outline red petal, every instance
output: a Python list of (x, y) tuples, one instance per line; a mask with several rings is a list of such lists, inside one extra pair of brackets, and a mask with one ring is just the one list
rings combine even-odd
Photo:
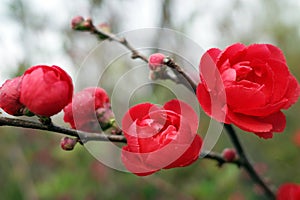
[(290, 74), (289, 72), (286, 64), (275, 60), (270, 60), (269, 59), (268, 64), (271, 68), (274, 75), (273, 85), (271, 102), (277, 102), (283, 98), (283, 97), (286, 93), (288, 86), (289, 82), (289, 78)]
[(246, 106), (245, 108), (236, 109), (235, 112), (243, 113), (248, 115), (257, 116), (266, 116), (279, 111), (279, 110), (283, 108), (283, 107), (288, 101), (288, 99), (282, 99), (281, 101), (274, 104), (268, 104), (262, 107), (254, 108), (250, 108), (249, 110)]
[(273, 137), (273, 133), (271, 132), (259, 132), (261, 133), (257, 132), (254, 132), (254, 134), (255, 134), (261, 138), (265, 139), (269, 139)]
[(282, 108), (286, 109), (288, 108), (295, 103), (296, 103), (299, 97), (300, 93), (300, 86), (298, 82), (294, 76), (290, 75), (289, 78), (289, 83), (288, 88), (286, 92), (285, 96), (288, 100), (288, 101), (284, 107)]
[[(260, 90), (262, 89), (257, 87), (255, 88), (247, 88), (241, 85), (231, 85), (226, 88), (227, 103), (230, 108), (231, 109), (235, 112), (239, 112), (239, 111), (244, 109), (245, 108), (249, 109), (254, 108), (260, 107), (264, 105), (265, 105), (266, 101), (264, 93)], [(246, 113), (241, 112), (244, 114)]]
[(164, 109), (174, 111), (174, 112), (182, 115), (182, 118), (188, 122), (190, 126), (191, 130), (191, 132), (197, 132), (198, 128), (198, 124), (199, 122), (197, 113), (194, 110), (191, 106), (184, 102), (175, 99), (168, 102), (164, 105)]
[(142, 120), (141, 119), (149, 114), (149, 112), (160, 109), (155, 105), (150, 103), (141, 103), (143, 104), (139, 104), (130, 108), (128, 112), (126, 113), (125, 114), (122, 120), (122, 129), (126, 131), (136, 119)]
[(286, 118), (284, 114), (280, 111), (278, 112), (277, 112), (266, 117), (262, 118), (261, 119), (262, 123), (263, 122), (272, 124), (272, 130), (270, 131), (275, 132), (280, 132), (284, 131), (284, 130), (286, 126)]
[(269, 50), (271, 54), (270, 58), (277, 59), (284, 63), (286, 63), (285, 57), (283, 53), (279, 48), (275, 46), (270, 44), (266, 44), (266, 46)]
[(196, 92), (198, 100), (201, 106), (205, 113), (216, 120), (220, 122), (227, 122), (226, 116), (226, 112), (227, 112), (225, 108), (226, 106), (226, 98), (225, 94), (213, 94), (208, 92), (203, 84), (200, 83), (197, 88), (197, 90)]
[(191, 164), (197, 160), (199, 156), (200, 151), (202, 146), (202, 140), (199, 135), (195, 135), (195, 137), (192, 143), (189, 148), (185, 151), (183, 155), (181, 156), (175, 161), (166, 167), (163, 168), (166, 169), (177, 167), (182, 167), (187, 166)]
[(216, 84), (216, 78), (219, 78), (221, 81), (220, 75), (216, 76), (216, 74), (219, 74), (216, 64), (215, 64), (217, 57), (221, 52), (221, 50), (219, 49), (211, 49), (204, 53), (204, 54), (201, 58), (199, 68), (201, 79), (201, 81), (205, 81), (206, 85), (210, 88), (214, 88)]
[(269, 132), (271, 131), (273, 127), (271, 123), (264, 122), (260, 120), (260, 118), (250, 116), (234, 113), (229, 111), (228, 113), (228, 117), (231, 122), (240, 128), (246, 131), (253, 132)]
[(217, 65), (220, 66), (228, 59), (230, 60), (231, 58), (235, 57), (235, 55), (239, 52), (240, 52), (246, 48), (247, 47), (243, 44), (239, 43), (235, 43), (235, 44), (229, 46), (221, 53), (219, 58), (217, 62)]
[(142, 154), (138, 153), (133, 153), (129, 151), (128, 150), (127, 146), (124, 146), (122, 149), (121, 159), (126, 168), (131, 172), (139, 176), (146, 176), (154, 173), (160, 170), (152, 166), (150, 166), (144, 163), (143, 157)]
[(270, 58), (271, 56), (271, 52), (269, 50), (268, 46), (264, 44), (251, 44), (253, 45), (249, 45), (245, 50), (246, 53), (244, 58), (242, 59), (251, 61), (254, 60), (266, 60)]

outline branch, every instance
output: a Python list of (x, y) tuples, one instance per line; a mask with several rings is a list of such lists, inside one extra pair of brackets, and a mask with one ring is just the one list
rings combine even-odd
[(83, 144), (89, 141), (108, 141), (126, 143), (126, 139), (124, 136), (120, 135), (107, 135), (103, 133), (92, 133), (66, 128), (60, 127), (53, 124), (49, 125), (45, 125), (40, 123), (19, 119), (14, 118), (0, 117), (0, 126), (9, 126), (27, 128), (35, 129), (40, 130), (45, 130), (58, 133), (69, 136), (78, 138), (81, 144)]
[(204, 158), (214, 160), (218, 162), (218, 166), (220, 167), (224, 165), (222, 164), (229, 163), (237, 165), (237, 167), (239, 167), (243, 164), (242, 163), (240, 159), (237, 159), (230, 161), (225, 160), (223, 156), (220, 154), (213, 152), (201, 152), (201, 155), (200, 153), (199, 158), (203, 157)]
[(124, 37), (122, 38), (120, 38), (115, 35), (111, 33), (106, 32), (96, 28), (91, 22), (90, 27), (91, 25), (90, 32), (93, 34), (95, 34), (99, 36), (100, 37), (108, 38), (109, 40), (117, 42), (121, 44), (129, 50), (130, 50), (132, 54), (131, 58), (133, 59), (137, 59), (138, 58), (142, 60), (147, 63), (148, 63), (148, 58), (144, 55), (143, 55), (134, 48), (131, 45)]
[(264, 190), (266, 196), (270, 199), (274, 199), (276, 198), (274, 193), (273, 192), (260, 176), (257, 173), (254, 169), (246, 155), (242, 146), (233, 128), (230, 124), (226, 124), (224, 125), (231, 140), (237, 151), (240, 158), (241, 165), (242, 165), (253, 180), (255, 182)]
[[(116, 36), (116, 35), (109, 32), (104, 31), (95, 27), (95, 26), (90, 18), (89, 18), (84, 21), (88, 24), (86, 26), (83, 30), (81, 29), (74, 29), (77, 30), (84, 31), (88, 31), (93, 34), (97, 35), (99, 39), (107, 39), (111, 41), (114, 41), (122, 45), (129, 50), (130, 50), (132, 59), (140, 59), (147, 63), (148, 63), (148, 57), (144, 55), (137, 50), (123, 37), (120, 38)], [(182, 84), (186, 86), (190, 89), (191, 87), (195, 93), (197, 85), (194, 82), (180, 66), (174, 62), (171, 58), (167, 57), (164, 64), (173, 70), (177, 76), (177, 78), (172, 76), (167, 73), (165, 73), (163, 77), (159, 77), (162, 79), (169, 79), (178, 84)], [(183, 76), (185, 80), (184, 81), (180, 81), (180, 77), (178, 77), (178, 73), (179, 74)]]
[(184, 78), (187, 82), (187, 84), (185, 84), (189, 89), (191, 86), (194, 92), (195, 93), (196, 93), (197, 85), (187, 74), (178, 64), (174, 62), (174, 60), (168, 57), (166, 57), (163, 62), (164, 62), (164, 64), (172, 69), (177, 73), (178, 73), (184, 77)]

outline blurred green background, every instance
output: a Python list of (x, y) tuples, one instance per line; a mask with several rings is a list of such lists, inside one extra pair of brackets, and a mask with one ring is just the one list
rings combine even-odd
[[(225, 1), (193, 0), (189, 1), (169, 0), (141, 1), (107, 0), (71, 1), (5, 0), (0, 2), (0, 70), (1, 85), (6, 80), (20, 74), (28, 67), (38, 64), (54, 64), (63, 67), (74, 78), (85, 57), (98, 43), (96, 38), (87, 33), (79, 33), (71, 30), (70, 21), (75, 15), (90, 16), (98, 23), (107, 22), (115, 33), (146, 27), (165, 27), (182, 32), (205, 49), (212, 47), (223, 48), (235, 42), (254, 43), (271, 43), (281, 48), (286, 56), (291, 72), (300, 80), (300, 66), (299, 62), (300, 48), (300, 3), (296, 0), (273, 0), (261, 1), (241, 0)], [(243, 171), (232, 165), (225, 165), (221, 168), (217, 167), (216, 162), (208, 160), (200, 160), (187, 168), (165, 170), (148, 177), (141, 178), (131, 174), (111, 169), (100, 163), (83, 147), (79, 145), (71, 153), (60, 150), (59, 143), (62, 136), (45, 132), (6, 127), (0, 127), (0, 199), (26, 199), (30, 200), (41, 199), (75, 200), (114, 199), (198, 199), (211, 200), (228, 199), (232, 200), (253, 199), (264, 199), (260, 191)], [(300, 131), (299, 117), (300, 103), (298, 102), (289, 110), (285, 111), (287, 118), (287, 126), (284, 133), (276, 134), (273, 139), (267, 140), (260, 139), (253, 134), (236, 129), (250, 158), (254, 162), (257, 169), (275, 188), (286, 181), (300, 183), (300, 148), (294, 140), (295, 134)], [(110, 69), (101, 85), (111, 94), (113, 89), (111, 84), (116, 76), (126, 72), (130, 66), (125, 60), (121, 67)], [(172, 95), (158, 87), (153, 87), (150, 94), (140, 96), (136, 101), (149, 100), (162, 103)], [(220, 152), (231, 145), (226, 135), (223, 133), (213, 151)], [(209, 119), (201, 114), (200, 133), (205, 133)], [(62, 121), (62, 115), (58, 114), (53, 121), (67, 127)], [(86, 82), (82, 80), (76, 82), (76, 89), (85, 86)], [(101, 56), (94, 55), (93, 61), (101, 65)], [(154, 42), (164, 42), (163, 37)]]

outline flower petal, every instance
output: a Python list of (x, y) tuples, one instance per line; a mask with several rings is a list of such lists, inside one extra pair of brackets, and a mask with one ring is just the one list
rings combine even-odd
[(198, 124), (199, 122), (197, 113), (194, 110), (191, 106), (186, 103), (182, 101), (176, 100), (171, 100), (164, 105), (164, 109), (174, 111), (174, 112), (179, 114), (183, 116), (181, 117), (188, 122), (190, 126), (191, 130), (191, 132), (195, 132), (196, 133), (198, 129)]
[(271, 123), (264, 122), (259, 119), (260, 118), (245, 115), (241, 114), (234, 113), (229, 111), (227, 116), (231, 122), (243, 130), (251, 132), (267, 132), (271, 131), (273, 127)]

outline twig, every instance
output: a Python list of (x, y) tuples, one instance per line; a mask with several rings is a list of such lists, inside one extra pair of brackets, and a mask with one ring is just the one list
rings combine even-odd
[[(114, 34), (107, 32), (100, 30), (102, 29), (97, 29), (92, 22), (92, 20), (88, 20), (89, 24), (89, 30), (86, 30), (91, 33), (96, 35), (100, 38), (105, 38), (111, 41), (114, 41), (122, 45), (126, 48), (131, 51), (131, 58), (134, 59), (140, 59), (147, 63), (148, 63), (148, 58), (137, 50), (123, 37), (119, 38)], [(177, 75), (179, 74), (178, 73), (183, 76), (185, 80), (181, 81), (180, 81), (179, 77), (173, 77), (167, 73), (165, 73), (163, 77), (159, 78), (165, 79), (169, 79), (178, 84), (182, 84), (186, 86), (187, 86), (187, 88), (191, 89), (195, 92), (197, 86), (191, 78), (184, 71), (179, 65), (174, 62), (171, 58), (167, 57), (165, 61), (165, 65), (172, 69), (175, 73)]]
[(26, 120), (18, 119), (14, 118), (0, 117), (0, 126), (9, 126), (26, 128), (30, 128), (40, 130), (45, 130), (58, 133), (69, 136), (78, 138), (82, 144), (87, 142), (90, 141), (108, 141), (126, 143), (126, 139), (124, 136), (120, 135), (107, 135), (103, 133), (92, 133), (66, 128), (60, 127), (53, 124), (50, 125), (50, 126), (35, 122)]
[(169, 57), (166, 57), (163, 61), (165, 65), (169, 67), (175, 71), (177, 73), (178, 73), (183, 76), (185, 80), (186, 80), (188, 85), (187, 86), (188, 88), (192, 87), (193, 90), (196, 94), (197, 85), (187, 74), (177, 63), (175, 63), (173, 59)]
[(230, 124), (226, 124), (224, 125), (230, 138), (238, 153), (240, 160), (241, 164), (245, 169), (253, 180), (255, 182), (264, 190), (265, 194), (268, 198), (273, 200), (274, 199), (276, 198), (274, 193), (273, 192), (269, 187), (257, 173), (254, 169), (246, 155), (242, 146), (233, 128)]
[(237, 167), (240, 167), (242, 164), (240, 160), (241, 159), (235, 159), (231, 161), (229, 161), (225, 160), (223, 156), (217, 153), (213, 152), (202, 152), (199, 157), (200, 158), (202, 157), (208, 159), (214, 160), (218, 162), (218, 166), (220, 167), (224, 165), (222, 164), (229, 163), (237, 165)]
[(90, 32), (94, 34), (103, 36), (109, 39), (109, 40), (117, 42), (121, 44), (127, 48), (127, 49), (131, 51), (132, 55), (131, 57), (132, 59), (136, 59), (138, 58), (148, 63), (148, 59), (147, 57), (143, 55), (134, 48), (131, 45), (124, 37), (122, 38), (120, 38), (115, 35), (111, 33), (106, 32), (96, 28), (92, 23), (91, 26)]

